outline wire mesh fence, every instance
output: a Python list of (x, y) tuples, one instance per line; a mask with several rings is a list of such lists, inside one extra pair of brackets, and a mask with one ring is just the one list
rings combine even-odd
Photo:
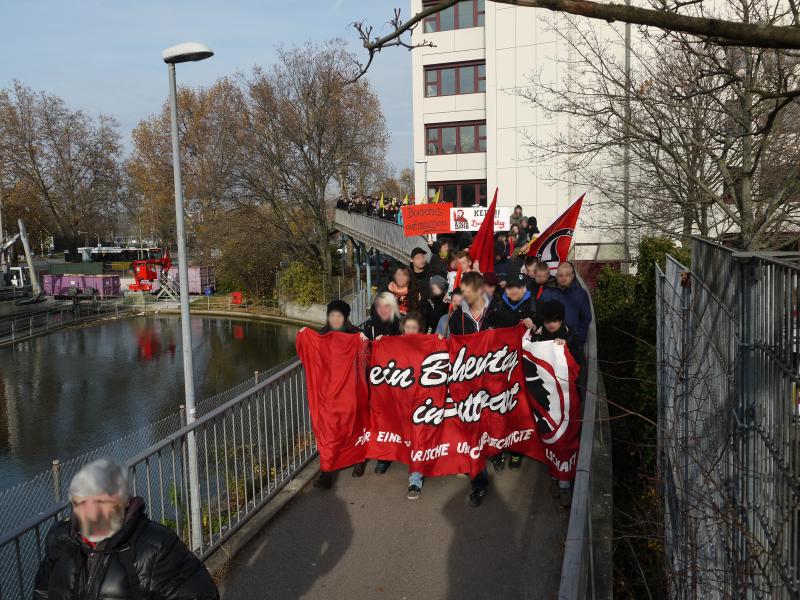
[[(155, 443), (175, 433), (185, 424), (185, 416), (181, 410), (176, 410), (173, 414), (134, 431), (123, 437), (85, 453), (67, 460), (54, 460), (53, 468), (42, 472), (25, 482), (0, 492), (0, 532), (8, 532), (39, 514), (46, 512), (66, 498), (68, 485), (72, 478), (82, 466), (100, 457), (109, 457), (121, 462), (126, 461)], [(231, 388), (198, 402), (196, 408), (198, 416), (206, 414), (245, 392), (291, 363), (293, 358), (262, 373), (255, 374)]]
[(739, 253), (698, 238), (693, 243), (692, 270), (669, 258), (664, 271), (657, 269), (659, 456), (665, 512), (665, 550), (671, 598), (682, 599), (774, 598), (780, 600), (800, 597), (800, 540), (797, 521), (800, 516), (800, 431), (798, 427), (798, 330), (797, 295), (800, 278), (800, 256)]
[[(296, 358), (269, 374), (240, 385), (250, 384), (246, 390), (227, 399), (220, 395), (203, 403), (204, 414), (190, 425), (182, 427), (127, 459), (134, 494), (144, 497), (150, 518), (174, 529), (191, 548), (193, 538), (200, 541), (193, 549), (202, 558), (206, 557), (257, 510), (267, 502), (316, 455), (316, 446), (305, 396), (305, 380), (303, 368)], [(49, 530), (68, 510), (67, 502), (61, 502), (0, 537), (0, 598), (31, 598), (34, 576), (43, 555), (44, 541)], [(200, 530), (193, 535), (189, 513), (188, 458), (189, 440), (192, 436), (196, 444), (199, 469)], [(104, 450), (91, 456), (110, 455)]]

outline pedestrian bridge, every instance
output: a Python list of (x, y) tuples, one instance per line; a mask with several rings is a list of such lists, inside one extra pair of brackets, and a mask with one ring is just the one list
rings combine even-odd
[[(408, 483), (406, 465), (395, 464), (382, 476), (369, 469), (363, 478), (353, 478), (349, 470), (340, 472), (332, 490), (324, 491), (307, 485), (233, 560), (222, 584), (224, 598), (255, 598), (268, 589), (275, 598), (331, 599), (335, 598), (482, 599), (562, 599), (611, 598), (611, 490), (610, 445), (605, 399), (597, 394), (600, 384), (597, 368), (594, 324), (587, 345), (589, 368), (580, 452), (572, 508), (566, 511), (550, 496), (547, 466), (527, 459), (522, 469), (491, 473), (490, 494), (480, 508), (468, 507), (469, 480), (463, 476), (426, 479), (421, 498), (413, 503), (404, 498)], [(364, 250), (377, 250), (407, 264), (413, 247), (427, 247), (425, 238), (403, 238), (403, 228), (395, 223), (337, 209), (334, 226)]]
[[(217, 577), (224, 599), (274, 598), (279, 599), (482, 599), (578, 600), (611, 598), (611, 475), (607, 408), (597, 367), (596, 335), (593, 323), (587, 343), (588, 375), (583, 408), (583, 423), (572, 506), (566, 511), (549, 494), (549, 479), (546, 466), (526, 459), (521, 470), (490, 473), (490, 493), (479, 508), (468, 507), (469, 479), (460, 476), (427, 479), (420, 500), (408, 502), (406, 467), (395, 463), (384, 476), (369, 469), (363, 478), (352, 478), (349, 469), (341, 472), (330, 491), (308, 485), (317, 473), (316, 448), (307, 407), (303, 366), (297, 359), (235, 391), (236, 395), (127, 461), (134, 493), (145, 497), (150, 517), (174, 528)], [(47, 530), (70, 509), (64, 501), (0, 537), (0, 598), (29, 598)], [(423, 239), (403, 238), (400, 225), (337, 209), (334, 225), (361, 249), (374, 249), (406, 262), (413, 247), (425, 244)], [(354, 290), (354, 318), (364, 314), (371, 300), (371, 287)], [(197, 456), (198, 486), (189, 486), (190, 456)]]

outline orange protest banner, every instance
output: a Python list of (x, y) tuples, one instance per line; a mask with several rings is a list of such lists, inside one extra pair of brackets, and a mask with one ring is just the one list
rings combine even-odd
[(437, 203), (435, 204), (419, 204), (402, 206), (402, 212), (405, 237), (409, 237), (428, 234), (448, 233), (451, 231), (450, 224), (450, 212), (452, 207), (452, 203)]

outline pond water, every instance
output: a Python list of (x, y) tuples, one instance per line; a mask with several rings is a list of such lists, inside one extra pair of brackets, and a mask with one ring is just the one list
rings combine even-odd
[[(183, 402), (184, 389), (182, 369), (180, 320), (178, 316), (139, 316), (58, 331), (0, 351), (0, 490), (16, 485), (51, 467), (52, 459), (66, 460), (117, 439), (175, 413)], [(191, 318), (196, 397), (200, 400), (228, 389), (250, 377), (257, 371), (264, 372), (294, 356), (297, 327), (252, 320), (196, 317)]]

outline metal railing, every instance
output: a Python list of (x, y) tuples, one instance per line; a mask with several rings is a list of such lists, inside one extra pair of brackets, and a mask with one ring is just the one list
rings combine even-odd
[(21, 288), (13, 286), (0, 288), (0, 301), (10, 301), (29, 298), (32, 296), (32, 289), (30, 285), (28, 285)]
[(670, 258), (664, 271), (657, 268), (659, 462), (665, 511), (665, 550), (670, 598), (681, 599), (769, 598), (779, 600), (800, 598), (800, 394), (800, 327), (797, 298), (800, 287), (800, 266), (797, 255), (737, 252), (706, 240), (694, 239), (691, 269)]
[(417, 246), (429, 252), (427, 241), (422, 236), (405, 237), (403, 227), (394, 222), (358, 213), (351, 213), (341, 209), (334, 209), (334, 226), (343, 233), (359, 240), (368, 246), (393, 257), (404, 264), (410, 263), (412, 250)]
[(89, 320), (110, 316), (117, 316), (130, 310), (131, 306), (119, 301), (107, 301), (90, 304), (66, 305), (39, 310), (33, 310), (0, 319), (0, 346), (17, 343), (33, 336), (70, 325)]
[(586, 384), (582, 391), (582, 424), (573, 493), (563, 558), (558, 596), (559, 600), (580, 600), (600, 598), (602, 594), (594, 588), (598, 572), (611, 571), (610, 554), (597, 556), (593, 549), (598, 540), (592, 526), (595, 507), (598, 499), (594, 497), (596, 463), (601, 460), (608, 460), (608, 456), (601, 456), (600, 449), (610, 453), (610, 435), (608, 431), (607, 410), (604, 397), (599, 393), (601, 385), (598, 369), (596, 329), (593, 305), (592, 320), (586, 342)]
[[(305, 396), (304, 370), (298, 359), (248, 390), (151, 446), (127, 462), (133, 493), (144, 498), (150, 518), (172, 528), (189, 546), (192, 539), (188, 509), (187, 439), (192, 432), (196, 441), (200, 471), (201, 545), (193, 550), (203, 559), (212, 553), (314, 458), (316, 446)], [(45, 538), (51, 527), (70, 510), (65, 501), (0, 537), (0, 598), (27, 598), (31, 596), (35, 573), (43, 556)]]

